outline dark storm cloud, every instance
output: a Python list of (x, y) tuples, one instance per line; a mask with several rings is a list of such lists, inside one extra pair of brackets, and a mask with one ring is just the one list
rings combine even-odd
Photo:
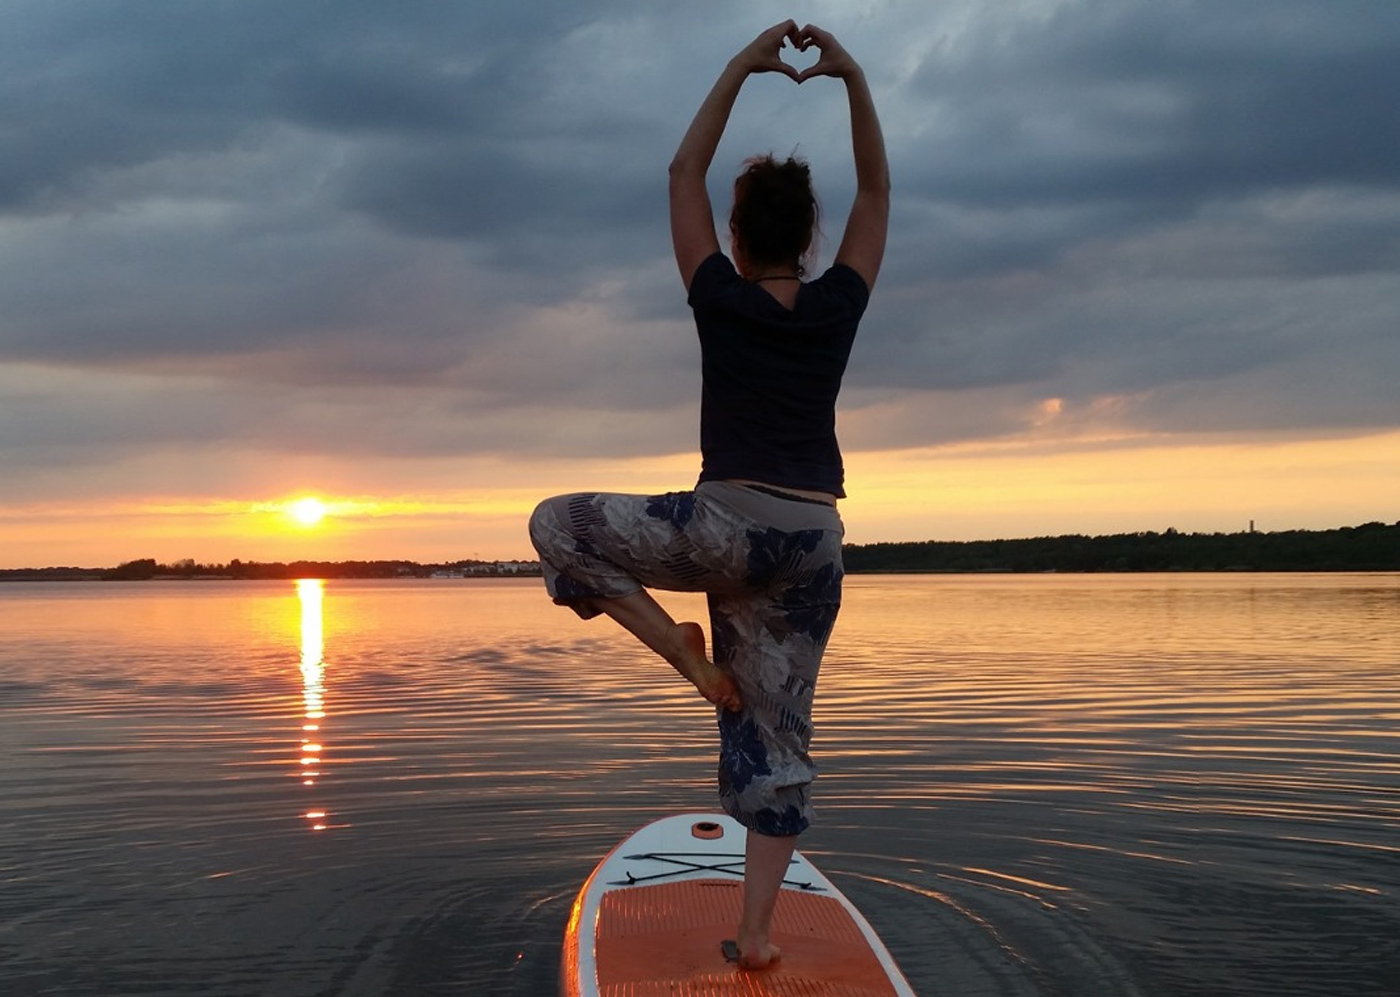
[(975, 33), (955, 52), (936, 51), (915, 76), (912, 89), (947, 116), (946, 136), (955, 156), (934, 159), (928, 176), (937, 189), (959, 202), (996, 206), (1132, 202), (1151, 212), (1164, 202), (1178, 210), (1202, 201), (1299, 186), (1353, 184), (1394, 189), (1400, 182), (1400, 108), (1392, 98), (1400, 89), (1400, 6), (1384, 3), (1329, 4), (1285, 1), (1271, 4), (1265, 17), (1257, 6), (1237, 3), (1092, 3), (1065, 5), (1046, 23)]
[[(645, 172), (627, 164), (597, 171), (586, 185), (580, 185), (576, 159), (562, 154), (525, 159), (518, 145), (480, 137), (445, 143), (430, 149), (386, 149), (366, 156), (348, 175), (342, 194), (345, 206), (368, 213), (391, 229), (407, 234), (491, 244), (494, 258), (522, 263), (539, 250), (533, 248), (542, 239), (554, 240), (556, 257), (561, 247), (598, 233), (599, 219), (608, 219), (604, 240), (613, 244), (607, 264), (654, 254), (655, 245), (645, 246), (639, 230), (665, 239), (664, 229), (655, 222), (665, 203), (665, 179), (652, 161)], [(586, 266), (586, 256), (575, 261)]]
[(334, 3), (283, 4), (251, 1), (233, 4), (71, 2), (11, 5), (0, 46), (7, 68), (0, 85), (8, 110), (6, 167), (0, 183), (0, 204), (12, 210), (42, 210), (60, 196), (80, 197), (93, 179), (108, 171), (177, 154), (256, 142), (265, 128), (284, 122), (345, 139), (379, 136), (409, 143), (486, 134), (495, 139), (528, 137), (541, 123), (525, 112), (542, 99), (537, 50), (607, 8), (592, 4), (586, 13), (564, 4), (533, 24), (530, 4)]
[[(1205, 410), (1225, 426), (1306, 426), (1341, 419), (1352, 425), (1392, 425), (1400, 413), (1375, 380), (1361, 379), (1362, 394), (1337, 405), (1322, 380), (1307, 389), (1295, 372), (1339, 360), (1400, 373), (1393, 318), (1400, 306), (1400, 104), (1400, 9), (1391, 4), (1271, 3), (1267, 17), (1242, 4), (1062, 4), (1043, 20), (988, 17), (931, 48), (908, 88), (926, 105), (919, 143), (897, 147), (898, 199), (890, 274), (923, 309), (924, 328), (907, 325), (908, 312), (877, 312), (887, 329), (866, 339), (853, 371), (858, 384), (950, 389), (1024, 384), (1027, 396), (1133, 395), (1149, 429), (1199, 428)], [(1232, 386), (1284, 381), (1263, 372), (1294, 369), (1298, 393), (1255, 397)], [(1169, 406), (1151, 393), (1194, 397), (1194, 406)]]
[[(166, 379), (180, 405), (209, 411), (165, 423), (141, 409), (145, 393), (23, 395), (24, 421), (8, 420), (0, 444), (35, 456), (51, 440), (216, 442), (289, 446), (273, 427), (295, 420), (303, 449), (453, 453), (453, 448), (576, 451), (586, 424), (598, 449), (649, 451), (692, 445), (676, 406), (693, 397), (695, 352), (665, 230), (665, 162), (723, 59), (786, 9), (737, 4), (332, 2), (124, 3), (8, 3), (0, 27), (0, 365)], [(821, 13), (866, 62), (886, 122), (896, 188), (890, 256), (849, 375), (851, 407), (908, 399), (910, 412), (928, 411), (927, 396), (996, 391), (1006, 406), (945, 421), (912, 418), (861, 445), (909, 444), (1015, 430), (1017, 409), (1054, 396), (1089, 410), (1103, 397), (1125, 398), (1132, 419), (1153, 430), (1395, 425), (1400, 255), (1400, 11), (1394, 2), (1154, 3), (874, 5), (860, 15)], [(793, 88), (770, 77), (746, 89), (716, 168), (715, 197), (737, 157), (763, 147), (812, 155), (826, 206), (829, 262), (851, 187), (843, 102), (830, 80)], [(331, 410), (396, 430), (346, 434), (308, 412)], [(610, 414), (646, 412), (668, 428), (650, 442)], [(19, 373), (0, 384), (0, 417), (19, 408)], [(267, 387), (317, 396), (320, 407), (265, 400)], [(433, 430), (412, 431), (414, 409), (431, 411)], [(182, 377), (199, 379), (196, 393), (172, 390)]]

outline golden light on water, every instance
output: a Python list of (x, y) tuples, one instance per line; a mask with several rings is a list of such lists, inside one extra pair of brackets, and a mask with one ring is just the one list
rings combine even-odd
[[(309, 735), (320, 730), (320, 721), (325, 718), (324, 607), (324, 582), (319, 579), (300, 579), (296, 583), (300, 612), (300, 669), (302, 677), (304, 723), (301, 728), (304, 735)], [(303, 736), (299, 743), (300, 773), (304, 787), (314, 787), (321, 774), (323, 746), (319, 737), (315, 741), (309, 736)], [(325, 830), (328, 826), (324, 821), (326, 810), (312, 810), (304, 814), (314, 832)]]

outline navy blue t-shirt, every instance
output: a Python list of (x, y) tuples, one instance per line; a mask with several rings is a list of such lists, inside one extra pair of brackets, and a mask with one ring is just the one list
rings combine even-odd
[(703, 382), (700, 425), (702, 468), (699, 480), (749, 479), (777, 486), (826, 492), (844, 498), (844, 470), (835, 432), (835, 404), (859, 321), (868, 303), (869, 290), (860, 274), (840, 263), (800, 288), (791, 312), (760, 286), (741, 279), (730, 260), (717, 251), (696, 268), (689, 294), (701, 345)]

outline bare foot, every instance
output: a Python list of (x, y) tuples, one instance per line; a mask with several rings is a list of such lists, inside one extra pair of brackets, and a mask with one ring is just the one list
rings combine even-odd
[(750, 946), (743, 945), (742, 939), (739, 944), (739, 955), (738, 964), (741, 968), (749, 970), (763, 970), (781, 959), (781, 951), (779, 947), (765, 941), (757, 942)]
[(683, 622), (675, 625), (671, 634), (672, 653), (666, 659), (686, 678), (693, 683), (706, 700), (729, 711), (736, 712), (741, 709), (741, 698), (733, 680), (708, 659), (703, 628), (695, 622)]

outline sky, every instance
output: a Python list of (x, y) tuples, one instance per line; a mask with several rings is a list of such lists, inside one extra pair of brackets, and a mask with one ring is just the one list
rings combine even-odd
[[(540, 497), (575, 490), (657, 492), (692, 487), (698, 467), (698, 344), (668, 243), (665, 169), (694, 111), (728, 58), (765, 27), (789, 17), (831, 29), (865, 68), (884, 126), (894, 184), (889, 250), (846, 375), (838, 419), (850, 497), (841, 504), (849, 543), (1130, 532), (1318, 529), (1400, 519), (1400, 11), (1394, 0), (966, 0), (815, 3), (519, 0), (480, 2), (0, 0), (0, 567), (105, 566), (128, 560), (483, 559), (533, 557), (523, 523)], [(771, 74), (746, 83), (709, 178), (717, 211), (746, 155), (795, 152), (811, 162), (824, 213), (820, 269), (830, 263), (854, 189), (843, 85)], [(310, 525), (288, 513), (309, 496), (327, 513)]]

